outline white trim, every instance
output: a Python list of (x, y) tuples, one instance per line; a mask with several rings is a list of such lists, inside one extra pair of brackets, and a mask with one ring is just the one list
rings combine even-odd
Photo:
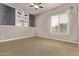
[(0, 40), (0, 42), (5, 42), (9, 41), (16, 40), (24, 38), (34, 37), (34, 35), (30, 35), (32, 36), (28, 36), (16, 38), (8, 39), (4, 40)]
[(63, 39), (60, 40), (56, 38), (52, 38), (46, 37), (39, 35), (41, 36), (38, 35), (34, 36), (33, 34), (32, 36), (28, 36), (16, 38), (8, 39), (4, 40), (0, 40), (0, 42), (5, 42), (9, 41), (22, 39), (25, 38), (35, 37), (39, 37), (51, 39), (61, 41), (73, 43), (77, 43), (78, 42), (67, 40), (61, 40)]
[(50, 39), (61, 41), (66, 42), (72, 43), (76, 43), (77, 45), (77, 42), (75, 41), (66, 40), (54, 38), (46, 37), (37, 35), (39, 36), (36, 37), (40, 37)]

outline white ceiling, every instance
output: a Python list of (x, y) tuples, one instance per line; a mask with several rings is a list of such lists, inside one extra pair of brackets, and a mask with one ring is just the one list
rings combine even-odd
[(34, 14), (34, 15), (37, 14), (41, 13), (48, 10), (53, 9), (59, 6), (63, 5), (63, 3), (44, 3), (40, 5), (44, 7), (45, 8), (40, 8), (37, 10), (36, 10), (32, 7), (28, 7), (32, 4), (30, 3), (6, 3), (6, 5), (13, 7), (19, 10), (22, 10), (27, 13)]

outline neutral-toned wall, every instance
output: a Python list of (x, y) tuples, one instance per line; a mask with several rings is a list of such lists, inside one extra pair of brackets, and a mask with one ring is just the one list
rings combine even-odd
[[(68, 5), (64, 5), (58, 8), (51, 10), (47, 12), (46, 12), (36, 15), (36, 24), (37, 36), (44, 37), (45, 38), (49, 38), (53, 39), (60, 40), (64, 41), (77, 43), (77, 4), (66, 4)], [(50, 20), (51, 16), (62, 12), (66, 11), (70, 9), (70, 5), (71, 6), (75, 7), (70, 11), (69, 18), (70, 18), (69, 23), (70, 21), (69, 26), (69, 34), (54, 34), (50, 32)]]
[(12, 26), (8, 25), (10, 26), (6, 25), (0, 25), (0, 42), (10, 40), (18, 39), (22, 38), (33, 37), (34, 35), (35, 28), (31, 27), (20, 27)]

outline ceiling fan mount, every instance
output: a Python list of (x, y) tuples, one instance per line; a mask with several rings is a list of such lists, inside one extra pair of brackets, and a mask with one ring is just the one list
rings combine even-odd
[(36, 11), (38, 8), (44, 8), (44, 7), (40, 5), (43, 3), (31, 3), (33, 4), (28, 7), (34, 7)]
[(39, 5), (43, 3), (41, 3), (34, 3), (32, 4)]

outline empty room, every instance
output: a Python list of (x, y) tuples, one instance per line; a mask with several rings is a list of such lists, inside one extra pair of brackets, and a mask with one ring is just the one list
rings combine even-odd
[(78, 38), (79, 32), (79, 21), (78, 17), (79, 11), (79, 4), (77, 3), (0, 3), (0, 56), (79, 56), (79, 36)]

